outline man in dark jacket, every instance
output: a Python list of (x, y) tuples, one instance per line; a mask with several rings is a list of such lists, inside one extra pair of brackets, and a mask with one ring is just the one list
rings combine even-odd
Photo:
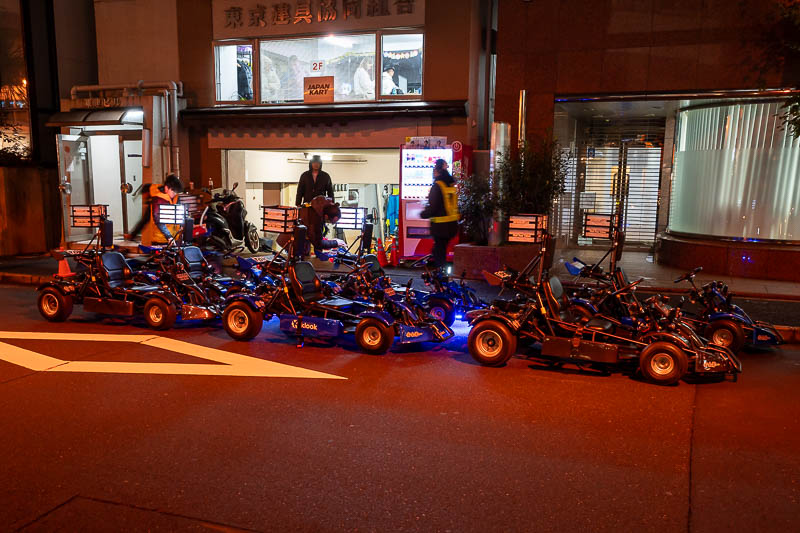
[(434, 241), (433, 256), (436, 267), (443, 267), (446, 263), (447, 246), (450, 240), (457, 235), (459, 215), (457, 205), (457, 191), (454, 185), (455, 181), (447, 170), (448, 164), (444, 159), (437, 159), (433, 171), (434, 182), (429, 193), (428, 204), (421, 214), (421, 218), (430, 219), (430, 230)]
[(296, 199), (296, 205), (298, 206), (304, 203), (310, 202), (316, 197), (321, 195), (332, 199), (334, 196), (331, 178), (329, 174), (321, 170), (322, 166), (322, 158), (318, 155), (314, 155), (309, 163), (309, 170), (304, 172), (301, 176), (298, 183)]

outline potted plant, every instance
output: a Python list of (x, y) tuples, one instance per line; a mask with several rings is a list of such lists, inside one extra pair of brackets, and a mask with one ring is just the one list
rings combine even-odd
[(454, 272), (466, 272), (466, 278), (481, 279), (482, 270), (495, 271), (507, 265), (520, 270), (538, 250), (538, 244), (522, 244), (511, 246), (486, 246), (492, 224), (489, 216), (497, 214), (499, 224), (493, 224), (501, 229), (501, 243), (506, 240), (508, 217), (520, 214), (549, 214), (556, 199), (563, 193), (567, 168), (557, 143), (551, 138), (523, 143), (517, 152), (501, 154), (498, 158), (491, 180), (474, 175), (460, 181), (459, 204), (463, 233), (473, 241), (468, 244), (460, 244), (455, 247), (454, 260)]

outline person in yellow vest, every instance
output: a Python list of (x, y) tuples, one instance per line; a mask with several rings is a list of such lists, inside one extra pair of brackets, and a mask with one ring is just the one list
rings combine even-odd
[(455, 186), (455, 181), (448, 171), (448, 163), (442, 159), (438, 159), (435, 163), (433, 174), (434, 182), (430, 190), (428, 198), (428, 204), (421, 214), (421, 218), (430, 219), (431, 234), (434, 240), (433, 257), (436, 267), (443, 267), (446, 263), (447, 248), (450, 240), (457, 236), (459, 215), (457, 204), (457, 190)]
[(163, 224), (158, 222), (159, 218), (159, 207), (166, 204), (173, 205), (177, 203), (178, 197), (183, 188), (179, 178), (173, 174), (169, 174), (166, 178), (163, 185), (151, 184), (149, 188), (150, 206), (150, 213), (145, 227), (142, 233), (142, 244), (147, 245), (168, 243), (181, 228), (181, 225)]

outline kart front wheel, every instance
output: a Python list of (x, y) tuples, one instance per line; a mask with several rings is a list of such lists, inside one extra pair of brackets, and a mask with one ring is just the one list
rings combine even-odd
[(677, 346), (669, 342), (659, 341), (649, 345), (641, 351), (639, 364), (642, 375), (649, 382), (666, 385), (675, 383), (682, 379), (688, 370), (688, 359), (684, 351)]
[(497, 320), (486, 320), (477, 324), (470, 332), (468, 338), (468, 349), (473, 358), (484, 366), (500, 366), (506, 363), (516, 352), (517, 338), (506, 325)]
[(41, 315), (47, 320), (53, 322), (60, 322), (66, 320), (70, 315), (73, 308), (73, 301), (71, 296), (66, 295), (56, 288), (50, 287), (40, 291), (37, 303)]
[(160, 298), (154, 297), (146, 302), (144, 306), (144, 316), (145, 320), (150, 327), (157, 330), (165, 330), (171, 328), (175, 323), (177, 316), (175, 308)]
[(381, 355), (387, 352), (391, 346), (394, 340), (394, 332), (393, 328), (374, 318), (364, 318), (357, 326), (355, 334), (356, 341), (359, 347), (366, 353), (376, 355)]
[(711, 322), (706, 329), (705, 333), (710, 342), (716, 345), (730, 349), (734, 354), (739, 352), (744, 345), (744, 333), (740, 325), (730, 320), (722, 319)]
[(257, 228), (253, 224), (248, 224), (245, 229), (246, 233), (245, 238), (245, 244), (248, 249), (251, 253), (255, 253), (259, 251), (260, 245), (260, 239)]
[(261, 313), (254, 310), (246, 302), (240, 301), (236, 301), (227, 306), (223, 313), (222, 321), (225, 330), (229, 336), (236, 340), (245, 341), (252, 339), (261, 331), (263, 324), (264, 318)]
[(452, 303), (448, 300), (437, 298), (430, 298), (426, 304), (426, 309), (432, 318), (439, 320), (449, 327), (451, 327), (455, 320), (455, 309)]

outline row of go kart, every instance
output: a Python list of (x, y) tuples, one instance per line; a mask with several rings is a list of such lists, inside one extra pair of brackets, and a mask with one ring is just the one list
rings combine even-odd
[[(743, 311), (692, 315), (682, 312), (683, 301), (672, 308), (662, 296), (653, 296), (640, 303), (635, 290), (640, 281), (629, 282), (621, 268), (612, 268), (607, 275), (596, 265), (570, 264), (580, 275), (595, 280), (594, 286), (583, 286), (568, 298), (558, 278), (548, 276), (546, 256), (553, 250), (548, 236), (540, 251), (520, 273), (509, 269), (494, 273), (483, 272), (491, 284), (503, 286), (500, 296), (487, 305), (462, 281), (454, 281), (422, 260), (423, 280), (430, 290), (420, 291), (392, 282), (373, 255), (339, 250), (330, 259), (340, 267), (323, 279), (302, 255), (305, 245), (305, 226), (297, 225), (288, 243), (270, 258), (238, 258), (239, 276), (229, 277), (218, 274), (196, 246), (171, 244), (160, 249), (141, 249), (148, 254), (139, 260), (127, 259), (120, 253), (100, 246), (71, 253), (79, 266), (70, 276), (57, 276), (39, 288), (38, 308), (47, 321), (65, 321), (76, 303), (97, 314), (143, 318), (154, 329), (168, 329), (178, 320), (220, 320), (225, 330), (233, 339), (247, 341), (259, 334), (265, 322), (276, 316), (281, 330), (302, 345), (309, 338), (333, 339), (351, 333), (360, 349), (369, 354), (383, 354), (396, 344), (446, 341), (454, 335), (451, 325), (458, 318), (467, 320), (471, 327), (468, 342), (469, 353), (481, 364), (499, 367), (515, 354), (520, 343), (532, 344), (534, 356), (555, 366), (569, 364), (603, 370), (623, 366), (640, 372), (649, 382), (673, 384), (688, 374), (736, 377), (742, 366), (736, 356), (739, 340), (780, 343), (780, 336), (771, 325), (751, 321)], [(695, 301), (714, 298), (732, 305), (726, 289), (713, 284), (697, 289), (692, 271), (682, 278), (693, 284), (688, 296)], [(509, 290), (511, 298), (500, 298)]]
[(69, 275), (57, 275), (49, 282), (39, 287), (38, 306), (43, 317), (51, 321), (63, 321), (69, 317), (75, 304), (82, 305), (85, 311), (106, 315), (143, 318), (154, 329), (169, 329), (178, 320), (221, 320), (226, 332), (236, 340), (250, 340), (258, 334), (266, 320), (278, 317), (281, 331), (296, 338), (299, 346), (308, 338), (335, 338), (352, 332), (359, 347), (366, 353), (383, 354), (395, 343), (443, 342), (453, 336), (452, 325), (456, 317), (484, 305), (470, 288), (426, 266), (423, 276), (431, 291), (417, 291), (394, 283), (385, 274), (374, 255), (352, 254), (345, 250), (338, 250), (332, 260), (346, 267), (347, 273), (336, 273), (322, 280), (310, 262), (302, 260), (301, 251), (305, 249), (305, 226), (297, 225), (288, 244), (269, 260), (238, 257), (240, 275), (234, 278), (217, 274), (198, 247), (188, 244), (179, 245), (174, 241), (164, 247), (139, 247), (147, 256), (137, 260), (125, 258), (120, 252), (100, 246), (69, 252), (79, 267)]

